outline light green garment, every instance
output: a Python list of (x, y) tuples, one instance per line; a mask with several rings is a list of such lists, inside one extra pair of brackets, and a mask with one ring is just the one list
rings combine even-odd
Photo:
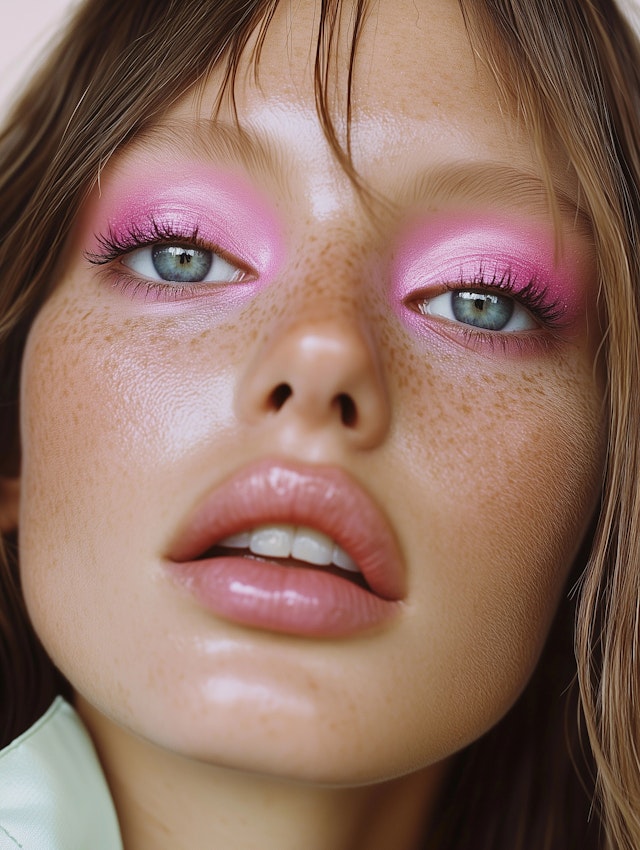
[(87, 732), (75, 710), (59, 696), (42, 718), (0, 753), (0, 850), (123, 850), (114, 807), (95, 750)]

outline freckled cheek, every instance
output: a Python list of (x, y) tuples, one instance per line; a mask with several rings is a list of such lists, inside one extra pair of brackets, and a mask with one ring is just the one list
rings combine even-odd
[[(225, 434), (230, 432), (230, 367), (241, 354), (234, 337), (218, 325), (215, 347), (208, 331), (194, 329), (177, 337), (175, 327), (133, 318), (118, 319), (110, 309), (75, 310), (72, 292), (67, 300), (62, 290), (42, 310), (31, 331), (23, 365), (21, 427), (23, 450), (23, 480), (20, 523), (21, 568), (28, 608), (42, 642), (60, 667), (75, 677), (93, 669), (92, 653), (99, 653), (107, 635), (111, 659), (128, 658), (129, 624), (137, 622), (134, 612), (144, 598), (149, 612), (163, 612), (162, 594), (153, 602), (153, 579), (167, 536), (173, 533), (181, 499), (193, 497), (187, 485), (197, 473), (208, 475), (197, 449), (217, 433), (225, 452)], [(137, 639), (162, 633), (163, 625), (150, 614), (138, 628)], [(114, 635), (114, 621), (123, 624)]]
[(41, 319), (32, 336), (25, 378), (25, 422), (28, 432), (39, 430), (39, 440), (98, 458), (104, 454), (125, 473), (142, 450), (145, 463), (151, 455), (165, 454), (169, 460), (197, 437), (202, 427), (220, 424), (226, 413), (224, 399), (228, 396), (233, 364), (239, 354), (240, 344), (223, 329), (193, 329), (185, 333), (176, 332), (170, 321), (150, 321), (143, 319), (86, 316), (76, 326), (72, 313), (62, 321)]
[[(230, 414), (235, 360), (242, 356), (236, 335), (220, 327), (180, 334), (171, 325), (130, 317), (119, 321), (110, 310), (77, 311), (67, 299), (55, 296), (44, 308), (31, 331), (23, 368), (22, 429), (24, 490), (22, 528), (37, 529), (53, 539), (59, 551), (105, 539), (115, 540), (135, 527), (135, 540), (158, 548), (158, 527), (176, 495), (185, 495), (184, 476), (190, 474), (189, 457), (197, 468), (197, 449), (216, 435), (224, 442), (224, 434), (233, 432)], [(148, 529), (156, 538), (142, 540)]]
[[(466, 360), (456, 357), (418, 362), (414, 354), (412, 377), (398, 393), (397, 409), (404, 408), (398, 427), (398, 450), (403, 455), (406, 474), (402, 482), (403, 515), (397, 518), (409, 551), (415, 598), (430, 611), (462, 611), (459, 639), (473, 639), (478, 650), (495, 651), (505, 645), (526, 654), (538, 650), (574, 555), (596, 503), (601, 477), (604, 443), (599, 416), (601, 395), (588, 362), (500, 367), (466, 353)], [(500, 631), (509, 640), (493, 644)]]

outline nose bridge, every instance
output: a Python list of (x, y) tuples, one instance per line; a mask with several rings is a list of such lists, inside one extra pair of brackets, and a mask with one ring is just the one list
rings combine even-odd
[(265, 328), (263, 337), (257, 344), (237, 387), (237, 412), (240, 417), (251, 423), (273, 421), (282, 422), (288, 434), (296, 428), (300, 436), (321, 432), (330, 433), (360, 448), (373, 447), (385, 437), (390, 421), (389, 401), (380, 348), (362, 303), (363, 292), (353, 278), (353, 262), (339, 269), (337, 262), (328, 262), (321, 274), (309, 275), (287, 290), (274, 321)]

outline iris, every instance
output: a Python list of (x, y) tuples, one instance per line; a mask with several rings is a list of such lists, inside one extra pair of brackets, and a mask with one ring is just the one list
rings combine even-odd
[(211, 252), (193, 247), (185, 247), (173, 245), (157, 245), (152, 248), (152, 263), (157, 273), (163, 280), (188, 283), (202, 281), (206, 276), (211, 268), (213, 256)]
[(451, 294), (451, 304), (454, 317), (460, 322), (487, 330), (496, 331), (502, 330), (507, 324), (511, 318), (514, 310), (514, 301), (510, 298), (494, 293), (475, 291), (459, 291)]

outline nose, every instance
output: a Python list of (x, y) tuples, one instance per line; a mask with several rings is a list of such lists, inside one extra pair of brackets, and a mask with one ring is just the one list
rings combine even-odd
[(276, 416), (279, 423), (286, 424), (289, 433), (295, 427), (303, 438), (319, 431), (332, 433), (355, 448), (372, 448), (383, 440), (390, 423), (390, 407), (378, 351), (366, 328), (355, 320), (335, 316), (322, 320), (304, 319), (280, 328), (267, 342), (260, 346), (256, 356), (245, 373), (238, 389), (238, 410), (244, 418), (253, 422)]

